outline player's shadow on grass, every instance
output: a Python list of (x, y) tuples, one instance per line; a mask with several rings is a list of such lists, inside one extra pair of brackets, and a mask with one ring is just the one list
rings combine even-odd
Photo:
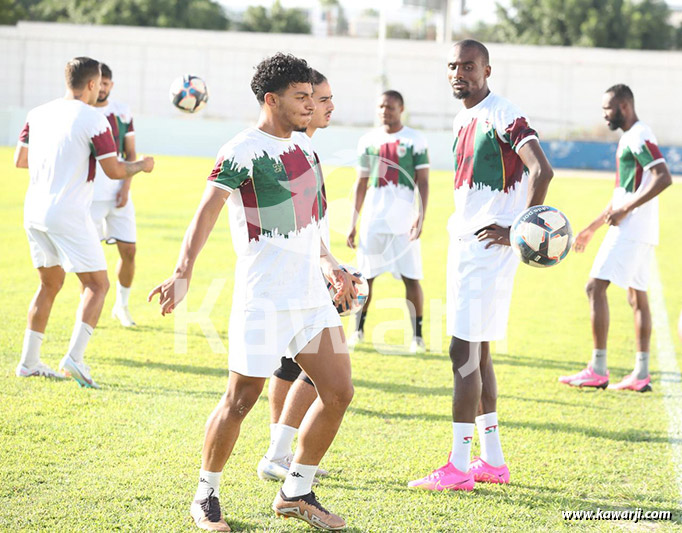
[(354, 378), (352, 384), (356, 387), (378, 390), (389, 393), (402, 394), (416, 394), (422, 396), (441, 396), (452, 397), (452, 386), (442, 387), (429, 387), (399, 383), (378, 382)]
[[(585, 360), (561, 360), (514, 354), (493, 353), (492, 358), (495, 366), (510, 366), (527, 367), (535, 369), (554, 369), (574, 373), (584, 367)], [(619, 374), (621, 371), (625, 374), (631, 370), (617, 368), (610, 368), (611, 372)]]
[(447, 354), (440, 352), (433, 352), (418, 354), (412, 354), (407, 352), (407, 347), (392, 345), (379, 345), (375, 348), (372, 344), (361, 346), (356, 346), (350, 356), (362, 354), (373, 355), (377, 354), (383, 356), (406, 358), (413, 358), (422, 361), (441, 361), (448, 357)]
[[(510, 420), (504, 422), (504, 427), (509, 427), (523, 429), (531, 429), (541, 431), (549, 431), (553, 433), (563, 433), (578, 434), (590, 437), (594, 437), (617, 441), (630, 442), (644, 442), (682, 444), (682, 439), (669, 439), (667, 434), (660, 432), (654, 432), (631, 429), (620, 431), (596, 427), (581, 426), (573, 424), (565, 424), (553, 422), (545, 422), (529, 421), (521, 422)], [(614, 422), (614, 426), (618, 426), (618, 422)]]
[(503, 394), (499, 394), (498, 399), (506, 399), (518, 401), (542, 403), (565, 406), (572, 408), (576, 408), (580, 410), (584, 409), (607, 410), (612, 410), (612, 407), (598, 405), (593, 402), (583, 402), (579, 403), (575, 401), (569, 402), (544, 398), (535, 398)]
[(209, 367), (186, 364), (177, 364), (146, 361), (145, 362), (121, 358), (114, 358), (112, 362), (123, 366), (146, 369), (152, 369), (173, 372), (178, 372), (227, 378), (228, 372), (225, 367)]
[(354, 414), (383, 419), (408, 420), (436, 421), (439, 422), (451, 422), (451, 416), (445, 413), (444, 414), (420, 413), (402, 413), (396, 412), (390, 413), (383, 411), (375, 411), (368, 409), (350, 406), (347, 411)]

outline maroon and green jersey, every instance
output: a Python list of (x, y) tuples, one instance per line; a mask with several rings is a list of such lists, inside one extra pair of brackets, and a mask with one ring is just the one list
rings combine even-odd
[[(647, 186), (651, 178), (650, 168), (665, 161), (651, 129), (639, 120), (630, 129), (623, 133), (618, 145), (616, 156), (617, 169), (615, 187), (611, 206), (616, 209), (623, 205)], [(654, 245), (658, 244), (658, 197), (653, 198), (635, 209), (616, 226), (612, 226), (610, 230), (620, 234), (625, 238)]]
[(320, 271), (320, 255), (321, 223), (325, 215), (326, 203), (322, 173), (308, 137), (302, 133), (294, 133), (289, 139), (275, 137), (255, 128), (249, 128), (238, 135), (220, 149), (214, 168), (207, 180), (214, 186), (229, 191), (228, 205), (233, 244), (237, 257), (234, 299), (235, 305), (247, 305), (255, 299), (267, 299), (279, 310), (309, 308), (329, 304), (330, 299)]
[[(95, 107), (95, 109), (104, 115), (109, 123), (116, 145), (118, 158), (124, 161), (125, 153), (124, 146), (125, 138), (134, 135), (133, 119), (130, 109), (127, 105), (117, 101), (109, 100), (107, 105), (102, 107)], [(123, 180), (112, 180), (107, 177), (102, 168), (98, 165), (96, 174), (93, 201), (106, 201), (115, 200), (117, 194), (123, 184)]]
[(527, 171), (517, 152), (527, 142), (538, 139), (536, 131), (529, 126), (527, 118), (508, 100), (491, 93), (474, 107), (460, 111), (455, 117), (453, 128), (455, 138), (453, 148), (455, 162), (454, 183), (455, 212), (450, 222), (451, 231), (458, 235), (469, 234), (489, 225), (510, 226), (515, 217), (526, 207)]
[(400, 130), (394, 133), (387, 133), (382, 127), (371, 131), (361, 138), (358, 144), (358, 168), (362, 175), (369, 176), (368, 189), (363, 206), (362, 232), (370, 231), (375, 233), (398, 234), (408, 233), (415, 217), (408, 214), (419, 207), (415, 202), (416, 170), (429, 168), (428, 148), (426, 138), (419, 132), (404, 125)]

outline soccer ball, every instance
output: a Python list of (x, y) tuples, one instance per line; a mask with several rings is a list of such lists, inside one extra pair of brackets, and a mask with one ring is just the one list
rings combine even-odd
[(171, 103), (177, 108), (184, 112), (193, 113), (198, 111), (204, 107), (208, 101), (208, 91), (205, 82), (199, 77), (192, 75), (185, 75), (174, 80), (170, 88), (169, 95)]
[(571, 226), (566, 216), (559, 210), (549, 206), (542, 205), (531, 207), (520, 214), (514, 221), (511, 227), (510, 234), (511, 247), (516, 254), (524, 263), (537, 267), (548, 267), (560, 263), (567, 255), (571, 247), (573, 239)]
[[(351, 314), (357, 313), (364, 305), (367, 299), (369, 292), (369, 286), (366, 280), (360, 271), (354, 267), (347, 265), (340, 265), (341, 269), (362, 280), (361, 283), (354, 282), (354, 286), (357, 292), (356, 298), (352, 302), (350, 309), (342, 310), (342, 305), (336, 305), (337, 312), (342, 316), (348, 316)], [(333, 303), (337, 291), (333, 285), (329, 280), (326, 280), (328, 290)]]

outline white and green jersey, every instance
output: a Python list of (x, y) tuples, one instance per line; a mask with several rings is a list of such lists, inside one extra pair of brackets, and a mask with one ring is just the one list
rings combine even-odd
[(428, 149), (425, 137), (414, 129), (404, 126), (398, 132), (388, 133), (382, 128), (375, 129), (364, 135), (358, 143), (359, 170), (365, 174), (369, 174), (369, 185), (364, 204), (364, 213), (362, 217), (362, 227), (364, 231), (397, 235), (409, 232), (412, 223), (421, 206), (419, 202), (415, 206), (416, 176), (417, 170), (429, 167)]
[[(102, 107), (95, 107), (95, 109), (104, 115), (109, 123), (116, 145), (118, 158), (122, 161), (125, 160), (125, 138), (134, 135), (133, 119), (130, 109), (127, 105), (117, 101), (109, 100), (107, 105)], [(94, 185), (94, 192), (93, 201), (106, 201), (115, 200), (124, 180), (113, 180), (108, 177), (103, 170), (98, 164)]]
[(247, 307), (256, 300), (268, 300), (277, 310), (304, 309), (330, 304), (330, 299), (320, 268), (320, 225), (326, 211), (322, 176), (307, 135), (294, 134), (289, 138), (274, 137), (256, 128), (249, 128), (239, 134), (220, 149), (214, 168), (208, 179), (213, 186), (229, 191), (228, 206), (233, 245), (237, 256), (233, 306)]
[[(657, 145), (657, 141), (649, 127), (639, 120), (628, 131), (624, 132), (619, 142), (616, 155), (617, 166), (616, 181), (612, 201), (612, 206), (615, 210), (622, 206), (647, 186), (651, 179), (650, 169), (654, 166), (665, 161)], [(658, 212), (658, 198), (655, 197), (635, 209), (616, 226), (614, 231), (618, 232), (625, 238), (654, 245), (658, 244), (659, 229)]]

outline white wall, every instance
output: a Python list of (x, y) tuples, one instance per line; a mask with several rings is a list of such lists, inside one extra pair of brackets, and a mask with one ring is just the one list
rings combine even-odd
[[(210, 144), (213, 139), (201, 140), (202, 130), (219, 135), (223, 130), (215, 120), (227, 121), (225, 133), (234, 129), (230, 125), (252, 123), (259, 110), (249, 86), (255, 63), (278, 50), (302, 56), (331, 80), (336, 108), (333, 125), (367, 127), (372, 123), (378, 84), (377, 41), (367, 39), (337, 38), (322, 39), (309, 36), (107, 26), (87, 26), (41, 23), (21, 23), (15, 27), (0, 27), (0, 144), (14, 144), (18, 131), (8, 117), (63, 94), (63, 66), (72, 57), (85, 54), (108, 63), (114, 73), (115, 88), (112, 97), (128, 102), (137, 116), (151, 117), (156, 135), (172, 132), (176, 138), (185, 130), (192, 132), (192, 145)], [(490, 84), (493, 90), (507, 97), (524, 110), (544, 139), (618, 138), (604, 127), (600, 111), (601, 93), (616, 82), (628, 83), (635, 93), (639, 116), (653, 127), (661, 144), (680, 144), (675, 117), (682, 117), (682, 100), (676, 96), (682, 81), (682, 53), (504, 45), (489, 45), (493, 69)], [(430, 42), (388, 40), (386, 47), (386, 69), (389, 87), (402, 91), (407, 105), (406, 123), (436, 133), (447, 131), (461, 103), (454, 100), (446, 80), (447, 45)], [(210, 103), (198, 116), (184, 117), (168, 103), (168, 88), (172, 80), (185, 72), (203, 76), (210, 88)], [(205, 128), (198, 127), (202, 121), (208, 121)]]

